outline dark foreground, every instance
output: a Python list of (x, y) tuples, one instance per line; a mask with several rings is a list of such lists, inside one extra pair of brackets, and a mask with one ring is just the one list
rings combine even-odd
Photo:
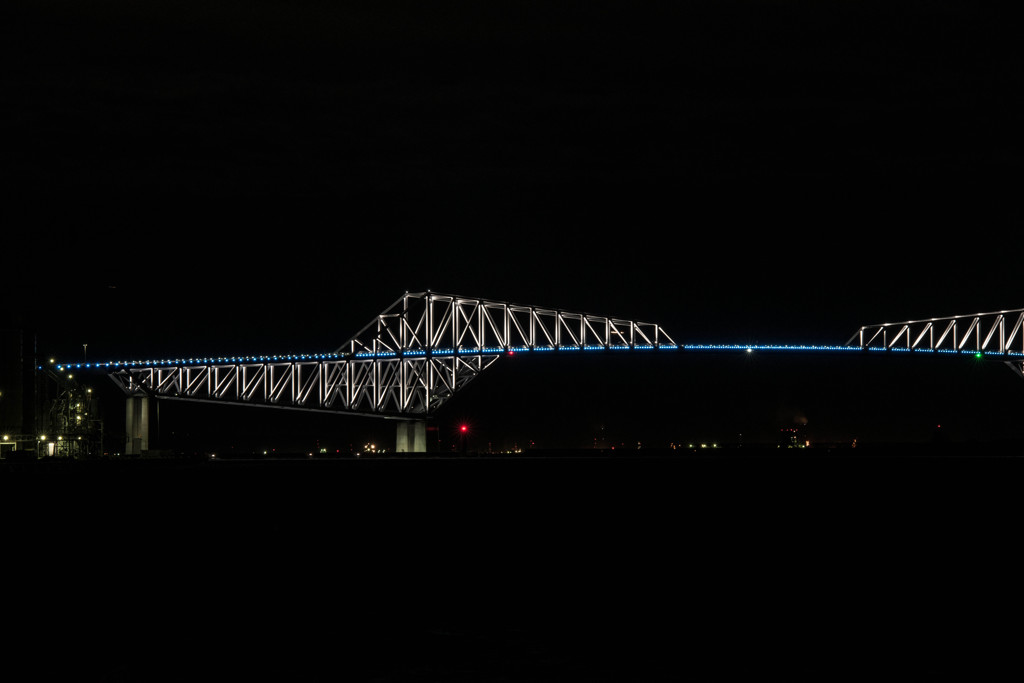
[(72, 462), (60, 467), (2, 465), (4, 669), (29, 671), (28, 680), (59, 676), (115, 681), (228, 679), (386, 681), (634, 681), (734, 679), (738, 675), (817, 679), (852, 673), (866, 676), (973, 675), (1018, 668), (1013, 656), (1020, 641), (1020, 528), (1024, 458), (1012, 451), (952, 449), (943, 452), (865, 451), (785, 457), (774, 451), (720, 454), (714, 457), (570, 457), (231, 462)]

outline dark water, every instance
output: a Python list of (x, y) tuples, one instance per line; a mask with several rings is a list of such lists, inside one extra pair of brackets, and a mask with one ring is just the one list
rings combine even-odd
[(37, 673), (115, 681), (231, 679), (394, 681), (592, 681), (711, 679), (758, 675), (816, 678), (847, 673), (876, 676), (986, 672), (1011, 666), (1019, 632), (1019, 537), (1024, 459), (1008, 449), (952, 447), (941, 452), (906, 448), (784, 457), (774, 450), (701, 457), (569, 457), (230, 462), (155, 461), (4, 465), (4, 650), (7, 662)]

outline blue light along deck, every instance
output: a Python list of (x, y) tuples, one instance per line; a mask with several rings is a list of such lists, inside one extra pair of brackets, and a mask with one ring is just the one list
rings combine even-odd
[(208, 357), (184, 359), (138, 360), (54, 364), (56, 370), (114, 370), (124, 368), (193, 366), (233, 364), (309, 362), (398, 358), (528, 354), (533, 353), (582, 353), (636, 351), (675, 352), (737, 352), (836, 353), (840, 354), (867, 353), (880, 353), (971, 356), (988, 359), (1024, 358), (1024, 352), (1007, 352), (897, 347), (888, 348), (829, 345), (702, 344), (684, 344), (680, 345), (612, 345), (608, 346), (594, 345), (577, 346), (507, 347), (412, 349), (401, 351), (361, 352), (355, 354), (323, 353)]

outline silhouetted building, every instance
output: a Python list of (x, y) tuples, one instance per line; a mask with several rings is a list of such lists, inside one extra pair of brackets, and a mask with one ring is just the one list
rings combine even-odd
[(0, 456), (13, 451), (34, 450), (37, 413), (36, 354), (36, 338), (34, 332), (24, 329), (20, 318), (0, 321)]

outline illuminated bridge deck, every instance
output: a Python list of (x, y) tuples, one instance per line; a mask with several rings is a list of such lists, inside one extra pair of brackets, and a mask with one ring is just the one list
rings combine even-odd
[(405, 358), (533, 354), (537, 355), (642, 351), (662, 353), (697, 352), (735, 352), (748, 353), (759, 352), (782, 353), (891, 354), (968, 356), (995, 360), (1024, 359), (1024, 351), (993, 351), (892, 347), (888, 348), (826, 345), (728, 344), (683, 344), (673, 345), (601, 346), (597, 345), (553, 347), (499, 347), (423, 349), (401, 351), (361, 352), (353, 354), (325, 353), (231, 356), (146, 360), (126, 360), (54, 364), (58, 371), (83, 370), (107, 371), (128, 368), (195, 366), (220, 364), (279, 363), (385, 359), (390, 358)]

